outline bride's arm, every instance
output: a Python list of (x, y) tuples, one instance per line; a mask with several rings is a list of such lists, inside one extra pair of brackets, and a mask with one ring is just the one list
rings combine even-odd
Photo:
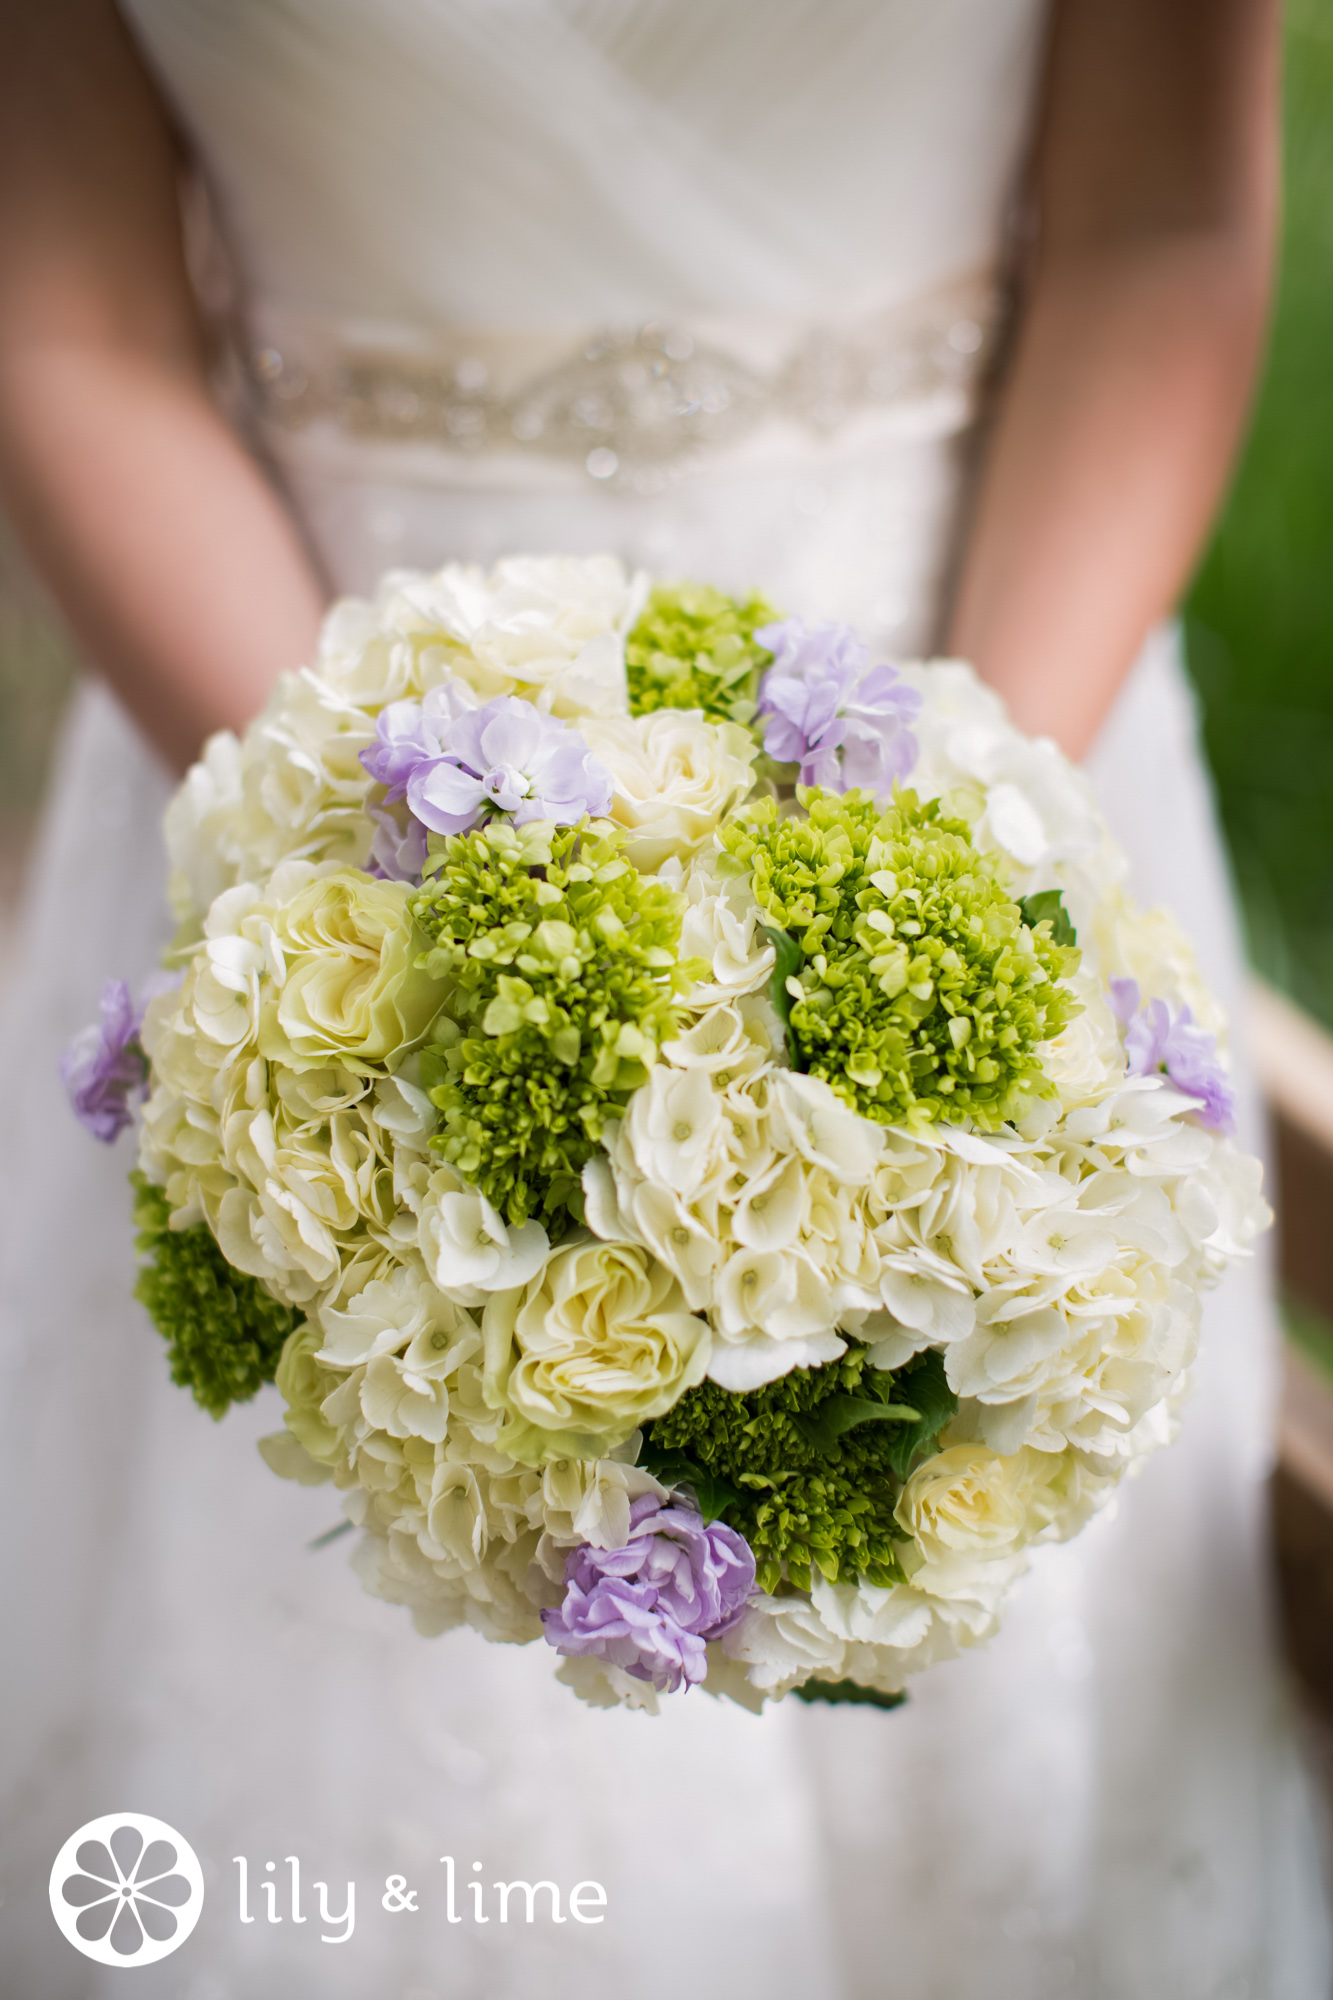
[(260, 705), (279, 669), (309, 657), (321, 610), (321, 593), (283, 507), (213, 404), (181, 243), (174, 146), (158, 100), (110, 0), (0, 0), (0, 489), (17, 528), (64, 610), (87, 656), (107, 676), (164, 756), (183, 765), (213, 728), (244, 723)]
[(1036, 167), (1037, 237), (1025, 303), (983, 473), (948, 637), (949, 651), (973, 660), (1027, 728), (1053, 734), (1075, 755), (1085, 751), (1151, 625), (1172, 607), (1188, 576), (1227, 476), (1263, 336), (1277, 199), (1278, 19), (1277, 0), (1063, 0), (1057, 11)]

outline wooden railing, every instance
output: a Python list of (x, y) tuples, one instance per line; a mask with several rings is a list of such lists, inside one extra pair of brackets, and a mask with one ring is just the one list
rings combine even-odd
[[(1333, 1036), (1271, 989), (1256, 983), (1252, 992), (1250, 1027), (1254, 1059), (1274, 1122), (1279, 1255), (1282, 1280), (1289, 1293), (1333, 1321)], [(1280, 1446), (1284, 1466), (1333, 1510), (1333, 1381), (1289, 1347)]]
[[(1251, 995), (1250, 1025), (1253, 1054), (1275, 1127), (1275, 1188), (1281, 1279), (1290, 1297), (1333, 1322), (1333, 1037), (1272, 989), (1256, 983)], [(1289, 1655), (1301, 1681), (1328, 1721), (1333, 1721), (1333, 1375), (1288, 1342), (1285, 1349), (1279, 1436), (1279, 1464), (1272, 1494), (1279, 1592)]]

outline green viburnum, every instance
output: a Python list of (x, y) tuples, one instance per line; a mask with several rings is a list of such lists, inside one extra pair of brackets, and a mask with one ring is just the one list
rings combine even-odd
[(251, 1400), (261, 1386), (274, 1380), (283, 1345), (298, 1319), (296, 1311), (269, 1296), (257, 1279), (232, 1268), (204, 1222), (176, 1232), (169, 1227), (170, 1210), (164, 1192), (137, 1171), (130, 1176), (135, 1190), (134, 1219), (139, 1231), (135, 1246), (145, 1261), (134, 1290), (167, 1343), (172, 1381), (190, 1389), (197, 1403), (218, 1419), (232, 1403)]
[[(755, 1555), (758, 1586), (771, 1594), (783, 1580), (808, 1590), (815, 1570), (833, 1582), (855, 1576), (881, 1588), (904, 1579), (894, 1545), (903, 1538), (893, 1512), (908, 1465), (917, 1451), (931, 1442), (955, 1407), (936, 1355), (922, 1356), (894, 1375), (872, 1369), (866, 1348), (852, 1344), (840, 1359), (816, 1369), (797, 1370), (751, 1393), (735, 1394), (706, 1381), (687, 1391), (668, 1413), (645, 1427), (640, 1463), (668, 1483), (690, 1484), (706, 1516), (723, 1519), (745, 1537)], [(912, 1400), (913, 1374), (925, 1394)]]
[(699, 969), (678, 959), (684, 902), (670, 887), (639, 874), (623, 857), (620, 834), (534, 822), (519, 828), (498, 818), (481, 831), (444, 840), (411, 904), (415, 920), (433, 943), (418, 963), (446, 984), (444, 1006), (421, 1057), (421, 1079), (444, 1119), (430, 1143), (515, 1226), (537, 1215), (555, 1240), (581, 1212), (580, 1170), (598, 1147), (607, 1119), (620, 1115), (631, 1094), (645, 1082), (660, 1045), (676, 1028), (675, 998)]
[(923, 1130), (934, 1120), (971, 1118), (982, 1131), (995, 1131), (1051, 1092), (1036, 1051), (1082, 1010), (1063, 979), (1078, 967), (1078, 950), (1057, 942), (1049, 917), (1030, 928), (1005, 885), (1003, 862), (974, 848), (968, 823), (904, 790), (886, 807), (867, 793), (798, 789), (803, 815), (782, 816), (772, 798), (749, 801), (721, 830), (722, 843), (749, 874), (757, 900), (794, 970), (780, 995), (794, 1065), (824, 1079), (855, 1111), (879, 1122)]
[(700, 709), (708, 720), (748, 723), (754, 718), (759, 676), (773, 656), (754, 641), (754, 630), (781, 616), (758, 595), (736, 600), (706, 586), (687, 583), (654, 588), (626, 643), (626, 665), (631, 711), (635, 716), (663, 708)]

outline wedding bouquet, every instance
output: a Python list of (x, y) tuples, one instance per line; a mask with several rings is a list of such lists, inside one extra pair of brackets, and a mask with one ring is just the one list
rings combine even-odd
[(345, 601), (329, 614), (315, 667), (284, 678), (245, 738), (215, 736), (167, 812), (177, 975), (137, 1009), (117, 982), (65, 1066), (76, 1110), (105, 1139), (139, 1114), (140, 1295), (166, 1339), (172, 1375), (215, 1415), (276, 1379), (285, 1427), (261, 1446), (276, 1473), (340, 1489), (363, 1583), (433, 1633), (465, 1623), (495, 1641), (545, 1640), (586, 1700), (646, 1705), (688, 1683), (755, 1705), (786, 1692), (893, 1703), (910, 1675), (987, 1637), (1032, 1545), (1077, 1533), (1138, 1458), (1172, 1436), (1196, 1343), (1201, 1292), (1266, 1223), (1258, 1163), (1235, 1149), (1217, 1013), (1174, 920), (1127, 899), (1123, 866), (1084, 781), (1050, 742), (1026, 739), (964, 664), (881, 665), (854, 632), (692, 584), (651, 586), (610, 559), (524, 559), (386, 577), (375, 602)]

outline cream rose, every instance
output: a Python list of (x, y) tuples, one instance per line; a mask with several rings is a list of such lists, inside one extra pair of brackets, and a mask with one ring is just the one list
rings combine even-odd
[(509, 1415), (500, 1444), (522, 1463), (537, 1464), (557, 1458), (600, 1458), (628, 1439), (640, 1423), (663, 1413), (703, 1377), (710, 1355), (707, 1323), (690, 1313), (676, 1279), (646, 1251), (630, 1244), (583, 1240), (560, 1247), (529, 1285), (492, 1296), (483, 1318), (486, 1400)]
[(706, 841), (725, 814), (753, 788), (751, 764), (758, 748), (750, 731), (733, 723), (713, 724), (694, 714), (665, 709), (634, 719), (585, 719), (580, 726), (594, 754), (611, 772), (615, 787), (610, 816), (631, 834), (624, 851), (635, 867), (645, 872), (656, 872), (671, 857), (686, 859)]
[(406, 883), (373, 881), (354, 871), (340, 871), (312, 880), (269, 916), (271, 980), (260, 1018), (258, 1045), (263, 1056), (298, 1069), (338, 1062), (361, 1073), (401, 1055), (421, 1040), (440, 1007), (441, 984), (413, 965), (418, 950), (407, 909), (410, 888)]
[(1088, 972), (1078, 971), (1069, 982), (1083, 1009), (1041, 1052), (1042, 1068), (1057, 1090), (1061, 1110), (1097, 1101), (1123, 1080), (1125, 1059), (1116, 1025), (1099, 980)]
[(918, 1468), (907, 1481), (894, 1512), (899, 1525), (912, 1537), (921, 1561), (911, 1580), (919, 1587), (945, 1597), (959, 1578), (983, 1563), (1015, 1555), (1026, 1538), (1028, 1489), (1033, 1479), (1026, 1450), (1005, 1458), (979, 1443), (954, 1444)]

